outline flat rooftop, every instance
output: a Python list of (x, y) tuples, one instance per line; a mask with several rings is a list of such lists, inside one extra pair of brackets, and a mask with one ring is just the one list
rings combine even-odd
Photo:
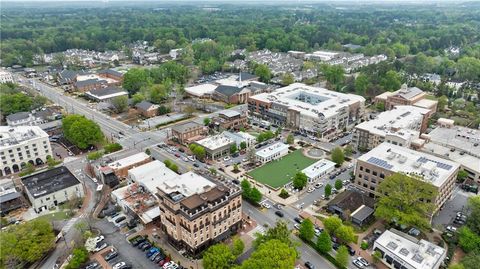
[(213, 93), (217, 87), (218, 85), (207, 83), (206, 84), (202, 84), (189, 87), (186, 87), (185, 90), (187, 93), (195, 96), (200, 97), (204, 95), (209, 95)]
[(459, 154), (463, 151), (456, 150), (452, 153), (450, 147), (431, 142), (429, 143), (425, 143), (421, 150), (428, 153), (439, 156), (443, 158), (451, 160), (456, 162), (460, 164), (464, 167), (468, 169), (477, 173), (480, 173), (480, 158), (467, 154)]
[(303, 173), (307, 175), (308, 178), (314, 178), (335, 166), (335, 163), (329, 160), (323, 159), (322, 159), (302, 170)]
[(217, 185), (213, 182), (207, 179), (200, 175), (196, 174), (192, 172), (187, 172), (175, 178), (163, 181), (164, 182), (157, 187), (166, 194), (177, 193), (184, 197), (188, 197), (197, 194), (201, 194), (209, 190)]
[(29, 141), (30, 140), (38, 138), (48, 138), (48, 134), (39, 127), (37, 126), (20, 126), (14, 127), (4, 126), (0, 126), (0, 151), (7, 147), (16, 146)]
[(200, 124), (193, 121), (189, 121), (191, 122), (188, 122), (173, 126), (171, 129), (178, 132), (182, 133), (186, 131), (200, 127), (204, 126)]
[(328, 118), (337, 114), (339, 110), (346, 109), (352, 104), (365, 102), (365, 98), (361, 96), (352, 94), (346, 94), (328, 90), (324, 88), (310, 86), (300, 83), (294, 83), (290, 85), (276, 90), (270, 93), (263, 93), (249, 97), (254, 100), (257, 100), (268, 103), (277, 103), (299, 111), (303, 115), (307, 115), (313, 117), (324, 117)]
[(62, 190), (81, 183), (66, 167), (62, 166), (56, 168), (25, 177), (21, 179), (22, 183), (30, 194), (36, 199), (43, 196)]
[(166, 167), (164, 163), (157, 160), (153, 161), (129, 170), (129, 178), (133, 181), (137, 182), (148, 190), (154, 195), (157, 191), (157, 187), (161, 185), (165, 181), (174, 179), (178, 177), (179, 175), (173, 171)]
[(438, 268), (438, 265), (443, 262), (446, 253), (445, 249), (430, 242), (422, 239), (418, 240), (408, 235), (394, 229), (391, 229), (384, 232), (375, 242), (375, 243), (387, 249), (397, 257), (411, 265), (413, 267), (419, 269), (427, 269)]
[(480, 130), (477, 130), (459, 126), (456, 126), (452, 128), (446, 128), (438, 127), (433, 130), (428, 134), (432, 142), (442, 145), (450, 147), (464, 152), (467, 154), (480, 158)]
[[(421, 108), (413, 106), (395, 106), (394, 109), (382, 112), (374, 119), (360, 123), (355, 128), (367, 131), (373, 134), (384, 137), (388, 134), (393, 134), (401, 136), (409, 135), (409, 136), (413, 135), (418, 137), (422, 122), (424, 115), (429, 113), (428, 109)], [(418, 132), (408, 132), (408, 130), (416, 131)]]
[(459, 164), (448, 160), (400, 146), (399, 146), (384, 142), (357, 159), (359, 160), (393, 172), (398, 172), (422, 176), (424, 181), (438, 187), (442, 186), (447, 179), (459, 168)]
[(213, 150), (223, 147), (230, 144), (234, 143), (234, 141), (228, 137), (225, 136), (221, 134), (213, 136), (210, 136), (196, 142), (196, 143), (202, 146), (206, 149)]
[(108, 164), (109, 167), (113, 169), (121, 169), (149, 159), (151, 159), (149, 155), (143, 152), (142, 152), (135, 154), (122, 159), (117, 160), (112, 162)]
[(262, 157), (262, 158), (266, 158), (276, 153), (286, 150), (288, 150), (288, 145), (281, 142), (277, 142), (275, 143), (270, 145), (264, 148), (260, 149), (256, 152), (256, 155)]

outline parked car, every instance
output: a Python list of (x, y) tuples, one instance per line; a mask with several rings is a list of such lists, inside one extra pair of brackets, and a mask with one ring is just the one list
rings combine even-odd
[(113, 269), (120, 269), (121, 267), (126, 265), (126, 263), (122, 261), (123, 262), (120, 262), (116, 263), (113, 267)]
[(101, 242), (103, 240), (104, 240), (105, 237), (102, 235), (100, 235), (94, 238), (94, 239), (96, 243)]
[(138, 250), (139, 249), (142, 249), (144, 245), (148, 244), (148, 243), (146, 240), (142, 242), (137, 245)]
[(95, 269), (99, 267), (99, 264), (96, 262), (94, 262), (89, 264), (84, 268), (87, 269)]
[(368, 266), (370, 265), (368, 261), (362, 257), (357, 257), (356, 261), (357, 260), (358, 261), (362, 264), (367, 267)]
[(151, 248), (153, 246), (149, 243), (147, 243), (140, 248), (142, 249), (140, 250), (145, 251)]
[(334, 243), (333, 242), (332, 247), (334, 250), (338, 250), (338, 249), (340, 246), (340, 244), (336, 243)]
[(146, 241), (147, 240), (143, 237), (139, 237), (135, 238), (135, 239), (131, 241), (131, 243), (133, 246), (137, 246), (142, 243)]
[(237, 185), (240, 184), (240, 181), (236, 179), (232, 180), (232, 183), (237, 184)]
[(108, 246), (107, 243), (103, 243), (99, 245), (97, 243), (97, 247), (93, 250), (96, 252), (100, 251), (107, 247)]
[(159, 251), (157, 252), (156, 252), (150, 256), (150, 260), (153, 262), (157, 256), (162, 252)]
[(298, 223), (294, 224), (294, 228), (299, 230), (300, 228), (300, 224), (296, 224)]
[(318, 228), (317, 229), (316, 227), (314, 231), (316, 236), (319, 236), (321, 234), (322, 230)]
[(446, 229), (448, 231), (453, 232), (453, 233), (457, 231), (457, 228), (453, 226), (447, 226)]
[(363, 269), (365, 267), (361, 262), (357, 260), (353, 260), (352, 263), (358, 268)]
[(355, 251), (351, 246), (347, 245), (346, 246), (347, 248), (350, 255), (350, 256), (354, 256), (355, 255)]
[(122, 217), (118, 217), (118, 218), (113, 221), (118, 224), (119, 223), (125, 220), (126, 218), (126, 216), (120, 216)]
[(118, 252), (114, 250), (113, 250), (106, 255), (105, 254), (105, 258), (104, 256), (105, 261), (113, 260), (112, 259), (118, 256)]
[(316, 188), (317, 188), (317, 189), (322, 187), (323, 185), (323, 183), (317, 183), (313, 186)]
[(316, 190), (314, 189), (316, 188), (310, 187), (309, 187), (307, 191), (307, 193), (311, 193)]
[(284, 217), (284, 213), (280, 211), (276, 211), (275, 214), (280, 217)]
[(302, 223), (302, 219), (299, 217), (295, 217), (294, 219), (297, 223), (301, 224)]
[(311, 262), (307, 261), (308, 262), (304, 262), (306, 263), (304, 264), (307, 269), (315, 269), (315, 267)]

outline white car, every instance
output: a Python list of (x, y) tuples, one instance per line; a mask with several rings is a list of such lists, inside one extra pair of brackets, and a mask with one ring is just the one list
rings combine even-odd
[(370, 265), (368, 261), (362, 257), (358, 257), (356, 260), (360, 262), (362, 264), (367, 267)]
[(100, 235), (94, 238), (96, 243), (101, 242), (103, 240), (104, 240), (105, 237), (102, 235)]
[(294, 224), (294, 228), (299, 230), (300, 228), (300, 224), (296, 224), (298, 223)]
[(95, 184), (96, 183), (99, 181), (94, 177), (93, 176), (92, 180)]
[(456, 232), (457, 230), (457, 228), (453, 226), (448, 226), (447, 225), (446, 230), (452, 232)]
[(189, 155), (188, 157), (187, 155), (188, 160), (195, 161), (195, 157), (193, 155)]
[(228, 157), (227, 155), (226, 158), (225, 156), (223, 160), (225, 161), (229, 161), (230, 159), (229, 155)]
[(186, 162), (190, 161), (189, 160), (189, 159), (183, 156), (182, 155), (181, 159)]
[(104, 243), (102, 244), (98, 247), (93, 250), (96, 252), (101, 251), (102, 250), (108, 246), (107, 243)]
[(124, 262), (118, 262), (120, 263), (116, 263), (113, 267), (113, 269), (117, 269), (121, 268), (127, 264)]
[(265, 202), (261, 204), (261, 205), (267, 209), (270, 209), (271, 207), (271, 205)]
[(311, 193), (316, 189), (312, 187), (311, 187), (309, 188), (308, 188), (307, 192), (310, 193)]
[(348, 180), (344, 180), (343, 183), (344, 186), (348, 185), (349, 183), (350, 185), (350, 181)]
[(323, 187), (324, 184), (322, 183), (317, 183), (313, 186), (318, 189), (319, 188)]

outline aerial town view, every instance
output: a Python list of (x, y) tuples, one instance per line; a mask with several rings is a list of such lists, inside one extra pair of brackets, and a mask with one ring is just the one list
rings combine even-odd
[(382, 1), (376, 0), (176, 0), (102, 0), (0, 0), (0, 269), (152, 269), (480, 269), (480, 2), (473, 0)]

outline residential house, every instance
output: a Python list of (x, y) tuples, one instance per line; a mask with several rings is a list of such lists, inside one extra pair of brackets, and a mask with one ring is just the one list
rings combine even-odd
[(136, 107), (137, 109), (143, 116), (148, 118), (156, 116), (158, 113), (158, 111), (159, 105), (153, 104), (147, 101), (141, 101), (140, 103), (136, 104)]

